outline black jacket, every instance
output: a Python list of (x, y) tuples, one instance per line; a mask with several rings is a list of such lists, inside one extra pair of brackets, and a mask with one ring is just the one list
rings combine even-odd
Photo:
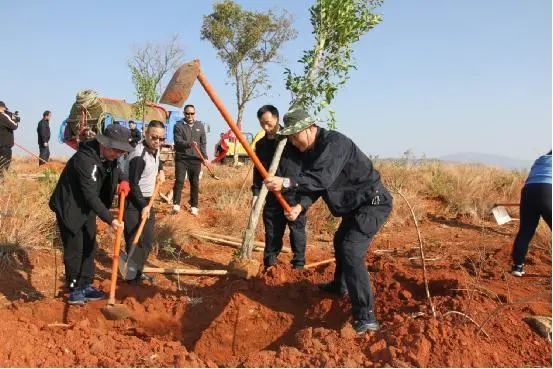
[(200, 150), (206, 160), (208, 157), (206, 151), (206, 135), (204, 125), (201, 121), (195, 121), (192, 126), (188, 125), (182, 119), (175, 124), (173, 134), (174, 132), (175, 158), (178, 160), (201, 160), (192, 146), (193, 141), (197, 142)]
[[(275, 175), (281, 177), (294, 177), (300, 174), (301, 170), (301, 159), (299, 151), (288, 141), (281, 156), (281, 159)], [(255, 150), (256, 154), (267, 171), (268, 171), (279, 141), (276, 139), (269, 139), (266, 135), (256, 143)], [(259, 192), (262, 188), (263, 180), (258, 170), (254, 167), (252, 189), (253, 196), (258, 196)], [(291, 206), (297, 203), (295, 196), (295, 191), (290, 190), (283, 193), (284, 197)], [(267, 204), (272, 206), (278, 204), (275, 196), (270, 192), (267, 196)]]
[(50, 209), (54, 211), (68, 229), (76, 233), (84, 224), (92, 211), (96, 214), (105, 222), (111, 224), (113, 217), (109, 212), (115, 193), (120, 174), (116, 161), (101, 161), (99, 144), (96, 140), (84, 141), (79, 145), (78, 150), (67, 163), (60, 177), (49, 203)]
[(8, 114), (4, 113), (0, 113), (0, 147), (13, 147), (14, 143), (14, 138), (13, 131), (18, 128), (18, 124), (12, 120)]
[(130, 129), (131, 134), (131, 138), (130, 142), (131, 146), (135, 147), (142, 139), (142, 135), (141, 131), (137, 128), (133, 128), (135, 129)]
[(393, 199), (381, 182), (379, 172), (374, 168), (370, 159), (346, 136), (336, 131), (331, 131), (318, 127), (314, 148), (302, 153), (302, 172), (297, 176), (291, 178), (292, 185), (301, 197), (300, 203), (305, 210), (319, 197), (323, 197), (331, 212), (335, 216), (342, 216), (354, 213), (359, 208), (364, 205), (391, 204)]
[(44, 147), (44, 144), (49, 142), (51, 133), (50, 130), (49, 121), (44, 119), (42, 119), (38, 124), (37, 128), (38, 142), (39, 147)]

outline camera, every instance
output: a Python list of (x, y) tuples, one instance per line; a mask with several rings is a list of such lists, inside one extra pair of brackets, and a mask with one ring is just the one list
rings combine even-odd
[(12, 120), (16, 123), (18, 123), (20, 122), (20, 118), (19, 113), (18, 111), (13, 112), (13, 113), (7, 110), (4, 112), (9, 115)]

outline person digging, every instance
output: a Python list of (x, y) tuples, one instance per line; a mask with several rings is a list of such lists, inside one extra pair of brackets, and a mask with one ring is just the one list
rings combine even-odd
[[(128, 168), (128, 175), (130, 186), (130, 192), (124, 214), (126, 250), (128, 256), (127, 263), (134, 263), (136, 270), (136, 274), (133, 279), (128, 279), (127, 282), (139, 284), (144, 281), (154, 283), (154, 278), (142, 272), (152, 246), (155, 222), (155, 213), (153, 208), (150, 204), (158, 179), (161, 183), (165, 180), (165, 176), (160, 158), (161, 145), (165, 139), (165, 127), (163, 123), (156, 120), (152, 120), (145, 131), (144, 140), (138, 143), (125, 161)], [(140, 222), (146, 218), (142, 234), (137, 245), (133, 245), (133, 239), (139, 228)]]
[[(263, 260), (265, 268), (269, 268), (277, 263), (277, 259), (283, 247), (283, 238), (287, 225), (290, 232), (290, 244), (294, 255), (291, 264), (294, 269), (303, 269), (305, 264), (306, 236), (306, 215), (304, 210), (295, 221), (288, 221), (284, 215), (282, 207), (273, 194), (269, 192), (263, 211), (263, 220), (265, 232), (265, 243)], [(265, 131), (265, 136), (258, 141), (255, 147), (255, 151), (259, 159), (265, 168), (269, 168), (279, 142), (277, 133), (281, 128), (279, 124), (279, 110), (272, 105), (264, 105), (258, 110), (257, 115), (261, 128)], [(300, 152), (288, 141), (275, 175), (285, 177), (297, 175), (300, 170)], [(254, 168), (252, 188), (252, 206), (254, 206), (262, 187), (263, 180), (258, 170)], [(287, 191), (285, 198), (291, 204), (295, 203), (296, 199), (294, 191)]]
[(271, 176), (264, 181), (270, 191), (279, 191), (296, 190), (300, 198), (299, 204), (292, 207), (290, 212), (284, 214), (292, 222), (321, 196), (333, 215), (342, 219), (333, 239), (336, 267), (333, 281), (318, 285), (321, 290), (342, 296), (349, 294), (352, 306), (353, 326), (358, 334), (378, 330), (379, 326), (374, 310), (374, 299), (371, 289), (370, 280), (365, 260), (369, 244), (388, 217), (392, 209), (392, 196), (381, 182), (380, 175), (370, 160), (354, 143), (351, 139), (336, 131), (327, 130), (316, 125), (314, 120), (302, 107), (292, 106), (283, 118), (285, 128), (278, 133), (288, 137), (290, 141), (301, 153), (302, 169), (298, 176), (286, 177)]
[[(92, 286), (95, 271), (94, 258), (97, 247), (96, 240), (96, 216), (116, 230), (124, 225), (109, 212), (117, 187), (118, 181), (123, 178), (120, 170), (117, 166), (117, 159), (125, 153), (134, 150), (129, 143), (130, 138), (130, 130), (120, 125), (108, 125), (103, 134), (99, 134), (92, 140), (82, 142), (79, 146), (77, 151), (68, 161), (60, 177), (49, 202), (50, 209), (55, 212), (63, 247), (63, 257), (65, 268), (66, 282), (69, 292), (68, 304), (82, 305), (86, 302), (107, 298), (105, 294)], [(128, 194), (129, 190), (128, 181), (122, 180), (119, 185), (119, 192)]]

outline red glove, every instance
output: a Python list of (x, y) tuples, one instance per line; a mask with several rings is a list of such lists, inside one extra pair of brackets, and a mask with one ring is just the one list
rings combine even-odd
[(119, 183), (119, 195), (123, 194), (124, 192), (125, 196), (128, 196), (130, 192), (130, 185), (128, 181), (124, 180)]

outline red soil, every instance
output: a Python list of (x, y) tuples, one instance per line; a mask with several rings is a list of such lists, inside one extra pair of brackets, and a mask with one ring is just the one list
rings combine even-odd
[[(377, 316), (383, 326), (379, 332), (357, 337), (350, 324), (350, 305), (347, 298), (336, 298), (318, 291), (314, 284), (329, 280), (333, 272), (333, 264), (296, 272), (288, 266), (289, 255), (281, 254), (281, 264), (251, 280), (242, 280), (229, 277), (156, 276), (158, 284), (137, 286), (120, 283), (116, 296), (132, 313), (132, 320), (107, 321), (100, 311), (106, 301), (89, 303), (83, 307), (69, 307), (62, 292), (63, 267), (60, 254), (44, 250), (21, 252), (3, 264), (0, 288), (1, 315), (0, 332), (0, 366), (111, 367), (222, 366), (271, 367), (363, 367), (376, 366), (509, 367), (532, 366), (551, 367), (551, 343), (537, 334), (521, 318), (535, 314), (551, 316), (551, 251), (531, 247), (525, 278), (515, 278), (508, 273), (510, 265), (509, 255), (516, 224), (498, 227), (489, 222), (481, 228), (462, 220), (428, 216), (421, 224), (427, 258), (436, 260), (428, 262), (429, 287), (438, 317), (433, 317), (426, 297), (420, 262), (413, 258), (418, 255), (416, 232), (411, 224), (398, 228), (386, 226), (371, 246), (367, 261), (376, 297)], [(192, 240), (182, 245), (181, 266), (215, 269), (225, 268), (232, 258), (233, 248)], [(100, 248), (97, 259), (97, 285), (108, 291), (112, 234), (101, 227)], [(188, 227), (213, 224), (212, 213), (204, 203), (199, 219), (183, 213), (176, 217)], [(331, 257), (331, 244), (314, 240), (308, 251), (308, 263)], [(176, 261), (161, 251), (151, 257), (150, 264), (158, 266), (176, 265)], [(474, 323), (454, 311), (464, 313), (483, 327), (482, 333)]]

